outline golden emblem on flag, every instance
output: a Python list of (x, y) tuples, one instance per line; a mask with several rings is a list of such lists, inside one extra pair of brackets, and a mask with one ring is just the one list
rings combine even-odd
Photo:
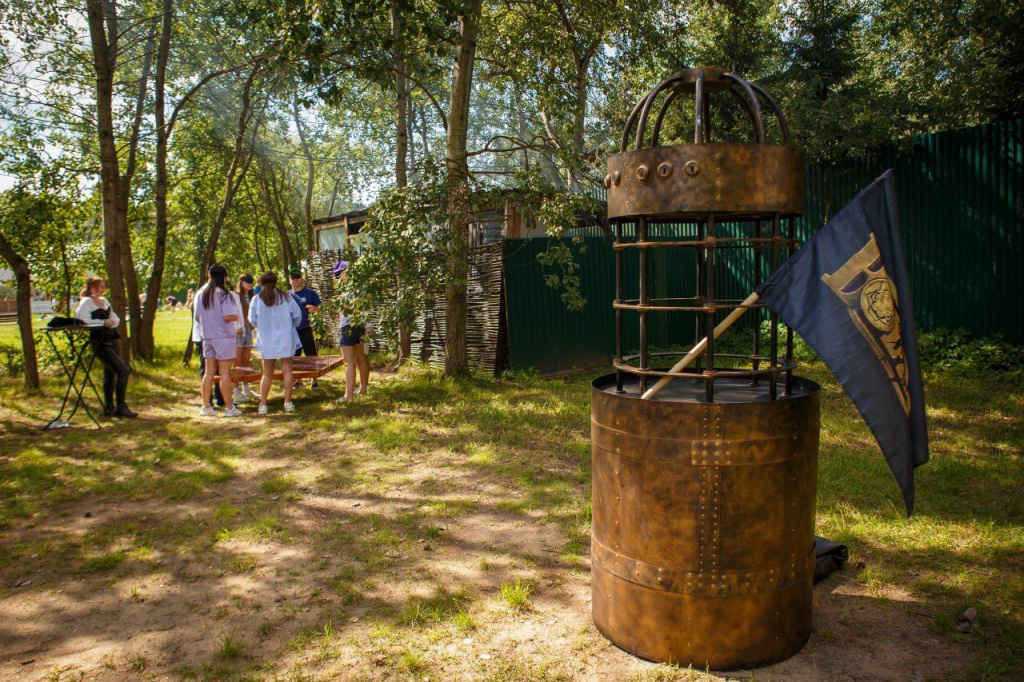
[(872, 233), (866, 245), (834, 273), (821, 275), (821, 279), (845, 305), (853, 323), (868, 342), (877, 357), (883, 364), (905, 412), (909, 415), (910, 403), (906, 361), (903, 350), (902, 337), (895, 286), (886, 273), (875, 238)]

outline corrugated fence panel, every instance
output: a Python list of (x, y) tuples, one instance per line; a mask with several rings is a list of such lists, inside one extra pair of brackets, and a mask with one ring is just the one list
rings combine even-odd
[(861, 161), (826, 169), (808, 168), (806, 214), (799, 224), (799, 235), (805, 239), (888, 167), (894, 170), (907, 265), (913, 285), (918, 326), (923, 329), (962, 328), (976, 335), (998, 335), (1020, 344), (1024, 339), (1024, 120), (1002, 122), (968, 129), (916, 137), (909, 151), (893, 148), (881, 150)]
[[(804, 242), (858, 193), (889, 167), (894, 169), (906, 258), (914, 292), (917, 323), (920, 329), (963, 328), (976, 335), (999, 335), (1018, 344), (1024, 341), (1024, 123), (1018, 120), (914, 138), (910, 147), (881, 149), (858, 161), (827, 168), (807, 168), (805, 216), (797, 221), (797, 237)], [(532, 367), (547, 371), (607, 361), (615, 350), (615, 317), (611, 305), (614, 295), (614, 256), (611, 240), (597, 236), (583, 239), (584, 251), (577, 254), (582, 293), (588, 302), (580, 313), (567, 310), (556, 291), (545, 285), (537, 255), (549, 247), (548, 239), (508, 240), (505, 246), (510, 361), (513, 368)], [(692, 249), (652, 249), (649, 266), (649, 288), (652, 298), (693, 296), (696, 265)], [(716, 267), (716, 298), (742, 300), (754, 287), (753, 259), (750, 253), (722, 250)], [(681, 313), (652, 313), (649, 317), (649, 343), (653, 349), (691, 343), (695, 337), (695, 316)], [(695, 235), (695, 227), (687, 224), (667, 223), (650, 226), (651, 239), (679, 239)], [(625, 298), (638, 298), (638, 253), (630, 249), (624, 259)], [(626, 353), (635, 351), (638, 344), (638, 316), (625, 312), (623, 328)], [(719, 237), (751, 233), (751, 224), (721, 224), (716, 227)], [(748, 312), (735, 329), (751, 329), (758, 320)], [(768, 257), (762, 259), (763, 273), (768, 274)], [(632, 225), (624, 230), (627, 240), (633, 237)]]

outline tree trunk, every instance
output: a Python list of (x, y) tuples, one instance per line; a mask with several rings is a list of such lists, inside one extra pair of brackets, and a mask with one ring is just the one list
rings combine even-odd
[(424, 159), (429, 160), (431, 159), (431, 155), (428, 136), (429, 132), (426, 118), (425, 107), (421, 107), (415, 111), (419, 114), (416, 121), (419, 123), (418, 129), (420, 134), (421, 144)]
[(0, 232), (0, 254), (9, 264), (15, 274), (17, 288), (16, 295), (18, 324), (22, 343), (25, 366), (25, 380), (27, 388), (38, 389), (40, 385), (36, 352), (32, 326), (31, 297), (31, 287), (30, 272), (28, 262), (19, 254), (15, 250), (10, 242)]
[(61, 260), (64, 283), (64, 294), (63, 299), (57, 307), (56, 312), (66, 316), (70, 316), (71, 297), (72, 289), (72, 274), (68, 259), (67, 238), (62, 234), (60, 238)]
[(153, 360), (155, 352), (155, 342), (154, 329), (156, 312), (159, 304), (165, 263), (168, 228), (167, 199), (168, 182), (167, 159), (169, 132), (166, 125), (165, 96), (166, 74), (171, 42), (174, 0), (164, 0), (160, 39), (157, 57), (154, 91), (154, 114), (156, 134), (155, 173), (155, 206), (156, 220), (152, 272), (148, 285), (146, 302), (143, 308), (138, 353), (147, 360)]
[(130, 314), (130, 327), (129, 343), (131, 354), (137, 357), (142, 356), (142, 311), (139, 293), (139, 286), (131, 242), (128, 217), (130, 205), (131, 188), (137, 166), (137, 154), (144, 107), (156, 38), (157, 25), (154, 23), (147, 38), (144, 49), (143, 64), (136, 96), (135, 109), (128, 146), (128, 156), (123, 172), (119, 178), (118, 201), (118, 226), (122, 248), (122, 263), (127, 293), (127, 308)]
[[(393, 42), (393, 57), (395, 77), (396, 99), (395, 121), (396, 143), (395, 172), (396, 188), (405, 188), (408, 183), (408, 176), (407, 172), (408, 162), (409, 136), (408, 98), (409, 92), (405, 76), (404, 31), (404, 22), (396, 0), (391, 1), (391, 27)], [(398, 339), (398, 351), (397, 364), (403, 364), (411, 355), (411, 323), (403, 317), (399, 320)], [(400, 277), (395, 274), (396, 294), (399, 299), (399, 309), (402, 310), (401, 299), (404, 295)]]
[[(242, 104), (237, 126), (231, 163), (228, 170), (222, 202), (205, 247), (198, 280), (202, 282), (206, 280), (208, 268), (215, 263), (217, 246), (220, 234), (238, 189), (252, 159), (251, 153), (243, 160), (244, 139), (250, 120), (252, 87), (259, 68), (259, 65), (253, 67), (243, 87)], [(254, 129), (258, 127), (260, 121), (254, 121)]]
[(589, 60), (578, 66), (575, 88), (575, 100), (572, 145), (573, 143), (573, 157), (569, 166), (569, 186), (571, 191), (579, 192), (581, 188), (575, 164), (579, 163), (584, 152), (584, 130), (587, 107), (587, 72), (589, 65)]
[[(118, 221), (119, 166), (113, 124), (113, 91), (114, 73), (117, 57), (117, 22), (113, 7), (109, 15), (105, 10), (103, 0), (87, 0), (87, 10), (94, 69), (96, 76), (96, 115), (100, 160), (105, 265), (107, 270), (106, 277), (111, 306), (122, 321), (120, 332), (124, 338), (125, 305), (124, 280), (122, 265), (122, 245)], [(125, 344), (121, 343), (122, 356), (126, 351)]]
[(468, 0), (465, 13), (459, 19), (460, 33), (454, 67), (451, 91), (446, 147), (447, 182), (449, 186), (448, 211), (449, 230), (447, 250), (448, 260), (447, 282), (445, 289), (445, 374), (449, 376), (467, 374), (469, 370), (466, 340), (467, 310), (468, 303), (467, 286), (469, 229), (471, 215), (467, 144), (468, 122), (475, 55), (482, 0)]
[[(273, 192), (276, 188), (272, 169), (267, 161), (260, 161), (260, 183), (263, 193), (265, 206), (277, 230), (279, 238), (282, 258), (286, 270), (297, 266), (295, 256), (284, 220), (274, 200)], [(267, 175), (271, 176), (269, 182)]]
[(313, 220), (311, 207), (315, 172), (314, 159), (302, 124), (297, 99), (294, 103), (294, 116), (302, 150), (307, 162), (307, 178), (304, 205), (304, 221), (306, 240), (306, 253), (312, 252), (314, 246)]

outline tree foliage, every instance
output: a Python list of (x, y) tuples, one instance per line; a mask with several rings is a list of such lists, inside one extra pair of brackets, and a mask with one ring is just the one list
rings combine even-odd
[[(812, 163), (832, 164), (909, 135), (1024, 116), (1024, 8), (1008, 0), (638, 0), (626, 4), (602, 0), (312, 0), (292, 3), (263, 0), (80, 0), (72, 5), (9, 0), (0, 11), (0, 190), (13, 189), (47, 206), (46, 238), (23, 246), (36, 283), (57, 294), (76, 287), (86, 274), (119, 265), (126, 275), (111, 297), (138, 311), (131, 298), (152, 283), (161, 296), (196, 285), (201, 263), (219, 259), (235, 273), (284, 268), (304, 260), (313, 240), (313, 219), (377, 204), (368, 232), (377, 235), (351, 272), (365, 281), (359, 298), (378, 302), (397, 325), (407, 325), (423, 291), (406, 284), (427, 277), (461, 302), (465, 279), (463, 238), (478, 207), (515, 197), (524, 211), (555, 235), (602, 210), (590, 197), (599, 196), (605, 158), (617, 150), (624, 118), (641, 95), (676, 69), (697, 65), (724, 66), (764, 85), (782, 103), (794, 140)], [(583, 305), (571, 249), (554, 240), (543, 257), (547, 279), (573, 308)], [(750, 129), (740, 107), (722, 101), (714, 128), (717, 139), (746, 139)], [(97, 95), (97, 66), (112, 65), (108, 99), (113, 151), (96, 132), (103, 116)], [(676, 106), (665, 120), (663, 143), (692, 139), (692, 111)], [(470, 58), (471, 76), (459, 85), (456, 54)], [(99, 64), (94, 40), (102, 28), (110, 55)], [(115, 191), (100, 181), (108, 170), (119, 175)], [(104, 197), (120, 221), (104, 222)], [(473, 23), (472, 51), (462, 37)]]

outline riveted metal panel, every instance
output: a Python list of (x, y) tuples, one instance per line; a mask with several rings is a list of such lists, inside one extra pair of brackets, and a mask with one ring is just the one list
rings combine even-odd
[(798, 651), (810, 633), (819, 414), (818, 386), (807, 379), (795, 378), (793, 395), (764, 401), (755, 390), (747, 390), (743, 401), (710, 403), (685, 398), (685, 387), (667, 399), (640, 400), (635, 386), (628, 382), (623, 393), (615, 392), (614, 374), (595, 380), (592, 393), (593, 508), (592, 545), (594, 616), (597, 627), (617, 645), (646, 658), (720, 669), (780, 661)]

